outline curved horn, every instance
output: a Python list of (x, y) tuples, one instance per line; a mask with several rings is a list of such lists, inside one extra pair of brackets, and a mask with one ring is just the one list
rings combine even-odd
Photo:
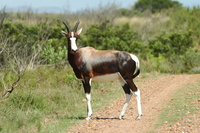
[(73, 30), (75, 33), (77, 30), (78, 26), (80, 22), (79, 20), (78, 20)]
[(63, 21), (62, 21), (66, 28), (69, 34), (70, 30), (71, 31), (68, 25)]

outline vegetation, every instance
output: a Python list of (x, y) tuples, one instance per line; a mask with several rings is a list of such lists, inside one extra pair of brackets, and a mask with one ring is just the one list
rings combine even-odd
[[(100, 6), (97, 10), (91, 9), (75, 13), (66, 12), (65, 14), (39, 14), (35, 13), (31, 10), (21, 13), (7, 13), (5, 8), (0, 11), (0, 93), (3, 94), (11, 88), (17, 88), (8, 99), (2, 99), (0, 107), (0, 132), (24, 132), (28, 129), (38, 132), (47, 132), (51, 130), (51, 126), (55, 127), (57, 132), (66, 132), (61, 130), (62, 126), (75, 123), (70, 121), (82, 118), (85, 114), (85, 103), (83, 106), (80, 97), (84, 98), (82, 86), (80, 82), (76, 80), (72, 71), (67, 62), (67, 55), (66, 38), (62, 36), (61, 30), (66, 30), (61, 20), (66, 18), (70, 26), (73, 26), (79, 17), (81, 21), (80, 27), (84, 27), (78, 43), (80, 47), (91, 46), (100, 50), (115, 49), (130, 52), (137, 55), (140, 59), (142, 72), (155, 72), (179, 74), (184, 73), (200, 73), (200, 22), (199, 18), (200, 14), (200, 7), (187, 8), (183, 7), (178, 3), (174, 3), (179, 5), (179, 8), (172, 6), (163, 9), (159, 8), (154, 11), (150, 11), (145, 8), (141, 11), (134, 8), (128, 9), (119, 9), (114, 3), (105, 7)], [(95, 83), (93, 87), (102, 89), (94, 89), (94, 93), (98, 93), (98, 97), (93, 97), (95, 101), (102, 101), (99, 95), (111, 97), (113, 92), (112, 88), (105, 90), (101, 84)], [(51, 121), (51, 125), (46, 125), (44, 121)], [(103, 84), (109, 86), (113, 83)], [(19, 78), (19, 82), (15, 83)], [(110, 93), (104, 93), (105, 91)]]
[(169, 125), (178, 121), (181, 119), (185, 118), (192, 119), (190, 118), (193, 114), (198, 113), (198, 103), (197, 103), (199, 96), (199, 86), (200, 82), (196, 82), (186, 86), (186, 87), (175, 92), (174, 93), (171, 98), (170, 102), (165, 105), (165, 107), (167, 106), (160, 115), (156, 126), (157, 128), (164, 125), (170, 126)]
[(158, 12), (164, 9), (173, 8), (173, 7), (176, 8), (180, 7), (183, 5), (177, 1), (167, 0), (139, 0), (135, 3), (134, 8), (140, 11), (142, 11), (149, 10), (153, 12), (153, 13)]
[[(70, 68), (66, 67), (62, 68), (48, 67), (42, 67), (35, 70), (31, 70), (27, 71), (22, 80), (18, 84), (17, 88), (9, 97), (9, 99), (0, 101), (0, 132), (7, 133), (15, 132), (20, 133), (29, 131), (30, 132), (66, 132), (69, 126), (76, 124), (80, 120), (84, 119), (86, 115), (86, 102), (85, 97), (83, 91), (82, 84), (79, 80), (75, 80), (75, 76)], [(118, 83), (118, 86), (114, 83), (108, 83), (100, 84), (93, 82), (92, 85), (93, 86), (92, 93), (92, 103), (94, 111), (99, 109), (101, 107), (107, 105), (110, 99), (116, 98), (119, 94), (123, 92)], [(11, 77), (11, 75), (4, 76), (6, 84), (10, 80), (16, 77)]]

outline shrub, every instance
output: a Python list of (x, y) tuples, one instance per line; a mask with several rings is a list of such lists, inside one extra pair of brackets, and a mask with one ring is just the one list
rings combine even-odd
[(154, 13), (163, 9), (166, 9), (174, 7), (180, 7), (183, 5), (177, 1), (167, 0), (139, 0), (135, 3), (134, 8), (140, 11), (150, 10)]
[(200, 43), (200, 39), (199, 41), (200, 35), (200, 18), (199, 20), (200, 12), (200, 6), (195, 6), (191, 8), (187, 7), (189, 8), (184, 7), (180, 8), (177, 10), (172, 9), (170, 10), (166, 10), (166, 15), (170, 17), (172, 22), (173, 22), (175, 27), (173, 28), (176, 30), (180, 29), (185, 30), (192, 30), (193, 32), (193, 38), (199, 43)]
[(88, 36), (82, 38), (82, 43), (85, 47), (86, 46), (88, 45), (100, 50), (112, 50), (112, 49), (130, 52), (133, 53), (139, 53), (146, 48), (144, 44), (139, 42), (141, 39), (141, 38), (138, 34), (138, 33), (131, 30), (129, 25), (127, 24), (125, 24), (121, 26), (115, 26), (111, 25), (108, 21), (106, 21), (99, 25), (92, 25), (86, 32), (85, 36)]
[(56, 39), (49, 39), (47, 42), (46, 46), (44, 47), (42, 52), (41, 53), (41, 58), (44, 58), (46, 64), (50, 64), (62, 62), (64, 60), (66, 60), (67, 55), (67, 51), (66, 47), (63, 46), (62, 48), (62, 46), (56, 47), (51, 46), (58, 43), (57, 42), (60, 40)]
[(195, 73), (200, 73), (200, 64), (199, 66), (200, 62), (200, 54), (198, 50), (187, 50), (183, 56), (182, 58), (184, 66), (184, 71), (182, 72)]
[(168, 34), (164, 32), (162, 33), (158, 36), (151, 40), (149, 40), (149, 47), (150, 53), (155, 57), (151, 57), (150, 60), (156, 65), (153, 65), (153, 69), (160, 72), (177, 73), (181, 73), (190, 72), (192, 69), (197, 68), (200, 61), (199, 56), (198, 50), (192, 50), (191, 48), (195, 47), (191, 31), (187, 31), (183, 34), (179, 32), (168, 33)]
[(168, 34), (164, 32), (162, 33), (158, 36), (153, 39), (149, 40), (149, 47), (151, 51), (152, 54), (156, 57), (160, 56), (158, 55), (160, 54), (164, 56), (164, 57), (168, 57), (174, 55), (183, 55), (186, 51), (194, 46), (194, 42), (192, 36), (192, 32), (190, 31), (188, 31), (184, 33), (183, 34), (179, 32), (174, 32), (170, 34)]

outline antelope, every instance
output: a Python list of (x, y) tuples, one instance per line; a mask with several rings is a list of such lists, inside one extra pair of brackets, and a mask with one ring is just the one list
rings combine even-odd
[(122, 119), (128, 106), (128, 105), (133, 93), (135, 94), (137, 103), (138, 115), (135, 120), (140, 120), (142, 115), (140, 92), (140, 91), (136, 86), (133, 81), (134, 78), (139, 75), (140, 71), (140, 67), (139, 60), (136, 56), (127, 52), (114, 50), (97, 50), (93, 47), (89, 47), (77, 48), (77, 41), (82, 31), (82, 28), (77, 31), (78, 26), (80, 22), (79, 19), (74, 27), (73, 31), (63, 20), (63, 22), (68, 32), (62, 31), (62, 34), (67, 38), (68, 42), (68, 60), (77, 78), (81, 80), (83, 85), (86, 98), (87, 102), (87, 115), (86, 120), (90, 120), (92, 115), (91, 96), (91, 80), (98, 81), (110, 81), (119, 80), (126, 95), (126, 100), (119, 117), (119, 119)]

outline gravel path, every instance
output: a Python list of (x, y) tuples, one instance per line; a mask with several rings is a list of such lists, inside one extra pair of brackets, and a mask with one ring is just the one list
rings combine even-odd
[[(123, 95), (118, 99), (106, 107), (97, 112), (93, 112), (93, 117), (91, 121), (83, 120), (83, 124), (79, 125), (72, 126), (72, 131), (76, 133), (143, 133), (154, 130), (154, 125), (157, 121), (158, 116), (162, 111), (162, 104), (170, 101), (170, 96), (171, 92), (184, 87), (185, 85), (196, 82), (200, 80), (200, 74), (196, 74), (194, 75), (176, 75), (160, 76), (156, 78), (152, 78), (147, 80), (141, 80), (141, 82), (137, 82), (136, 84), (141, 91), (142, 103), (143, 115), (141, 120), (137, 121), (135, 119), (137, 115), (137, 110), (135, 97), (132, 97), (131, 101), (123, 120), (119, 120), (118, 117), (125, 101), (125, 96)], [(188, 119), (183, 119), (179, 122), (176, 123), (170, 127), (166, 128), (156, 131), (157, 133), (174, 132), (180, 133), (184, 132), (199, 133), (200, 131), (200, 115), (194, 115), (190, 117), (194, 117), (192, 122), (186, 126), (184, 125), (185, 121), (192, 121)]]

